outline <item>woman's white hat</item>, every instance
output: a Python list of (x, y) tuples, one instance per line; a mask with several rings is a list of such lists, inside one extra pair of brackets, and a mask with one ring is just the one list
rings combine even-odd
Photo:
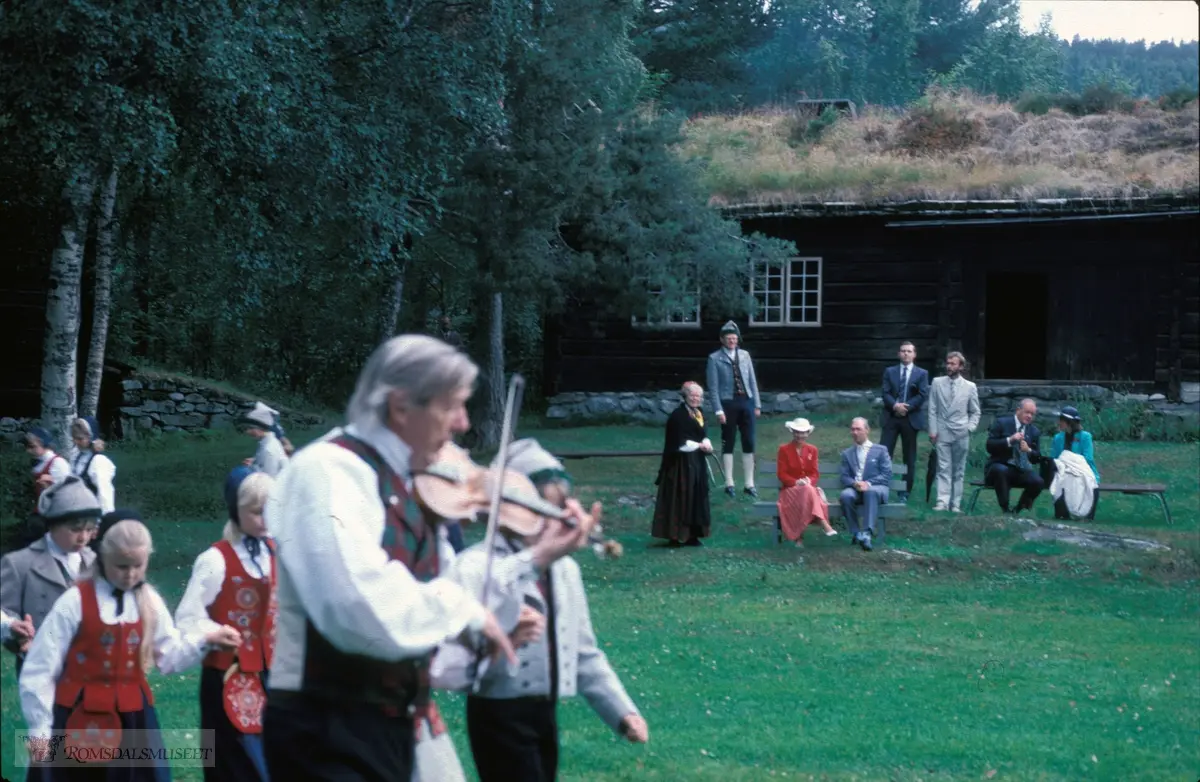
[(812, 432), (815, 428), (807, 418), (797, 418), (790, 421), (785, 422), (785, 427), (789, 430), (795, 432), (808, 433)]

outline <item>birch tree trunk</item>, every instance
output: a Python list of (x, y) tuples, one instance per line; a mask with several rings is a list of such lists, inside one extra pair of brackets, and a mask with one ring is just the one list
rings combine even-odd
[(41, 422), (54, 436), (58, 452), (73, 458), (75, 450), (69, 435), (70, 424), (77, 415), (76, 383), (78, 339), (80, 323), (80, 288), (84, 248), (95, 185), (91, 172), (78, 171), (64, 188), (62, 195), (66, 208), (66, 217), (60, 230), (59, 244), (51, 256), (41, 388)]
[(380, 319), (379, 340), (380, 344), (395, 335), (396, 326), (401, 310), (408, 263), (397, 252), (393, 251), (395, 269), (393, 282), (384, 301)]
[(96, 416), (103, 375), (103, 370), (111, 307), (112, 263), (118, 222), (115, 215), (118, 176), (117, 169), (113, 164), (100, 196), (100, 210), (97, 221), (95, 279), (93, 321), (80, 412), (82, 416)]
[(501, 437), (506, 396), (505, 375), (503, 298), (501, 292), (493, 292), (488, 335), (488, 357), (486, 373), (484, 417), (479, 425), (480, 447), (490, 449), (498, 447)]

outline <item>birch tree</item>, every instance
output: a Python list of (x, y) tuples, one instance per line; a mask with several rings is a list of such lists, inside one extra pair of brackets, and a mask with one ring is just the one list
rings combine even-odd
[(112, 299), (112, 268), (117, 229), (115, 210), (117, 194), (118, 172), (113, 164), (109, 169), (108, 177), (100, 193), (96, 225), (93, 307), (93, 322), (84, 381), (84, 390), (80, 408), (82, 416), (96, 416), (103, 375)]

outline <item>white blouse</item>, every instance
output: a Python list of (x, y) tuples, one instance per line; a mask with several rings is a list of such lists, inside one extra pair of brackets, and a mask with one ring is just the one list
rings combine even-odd
[(273, 477), (277, 476), (288, 463), (289, 458), (281, 442), (274, 433), (268, 431), (258, 442), (256, 453), (251, 466), (254, 470), (263, 472)]
[(54, 451), (47, 449), (32, 468), (32, 473), (35, 478), (46, 468), (47, 462), (49, 462), (49, 473), (53, 483), (57, 483), (72, 474), (71, 466), (66, 458), (58, 456)]
[(100, 502), (102, 513), (108, 513), (115, 510), (115, 496), (114, 481), (116, 470), (115, 464), (105, 454), (94, 454), (89, 450), (81, 450), (77, 455), (71, 467), (72, 474), (83, 477), (84, 465), (87, 465), (87, 476), (97, 488), (97, 496)]
[[(203, 635), (220, 628), (221, 624), (211, 619), (207, 611), (220, 593), (226, 577), (225, 558), (217, 548), (211, 547), (196, 557), (192, 574), (175, 615), (175, 622), (182, 632), (197, 632)], [(233, 544), (233, 549), (246, 572), (255, 578), (269, 578), (271, 574), (272, 557), (264, 541), (257, 557), (253, 561), (243, 539)]]
[[(19, 679), (20, 701), (30, 736), (49, 737), (52, 726), (56, 685), (62, 674), (68, 651), (82, 623), (82, 599), (78, 586), (72, 586), (56, 602), (35, 635), (23, 665)], [(176, 673), (198, 664), (209, 650), (202, 633), (183, 633), (177, 629), (167, 608), (157, 593), (151, 593), (157, 619), (154, 641), (155, 663), (162, 674)], [(106, 579), (98, 578), (94, 581), (101, 620), (108, 624), (136, 622), (139, 618), (137, 601), (131, 593), (125, 595), (123, 612), (117, 617), (117, 601), (111, 584)]]

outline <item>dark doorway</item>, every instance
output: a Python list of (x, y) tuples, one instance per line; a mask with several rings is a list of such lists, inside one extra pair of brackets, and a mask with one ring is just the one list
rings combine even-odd
[(1047, 362), (1048, 286), (1047, 275), (1022, 273), (994, 273), (987, 276), (986, 302), (985, 373), (990, 379), (1045, 379)]

